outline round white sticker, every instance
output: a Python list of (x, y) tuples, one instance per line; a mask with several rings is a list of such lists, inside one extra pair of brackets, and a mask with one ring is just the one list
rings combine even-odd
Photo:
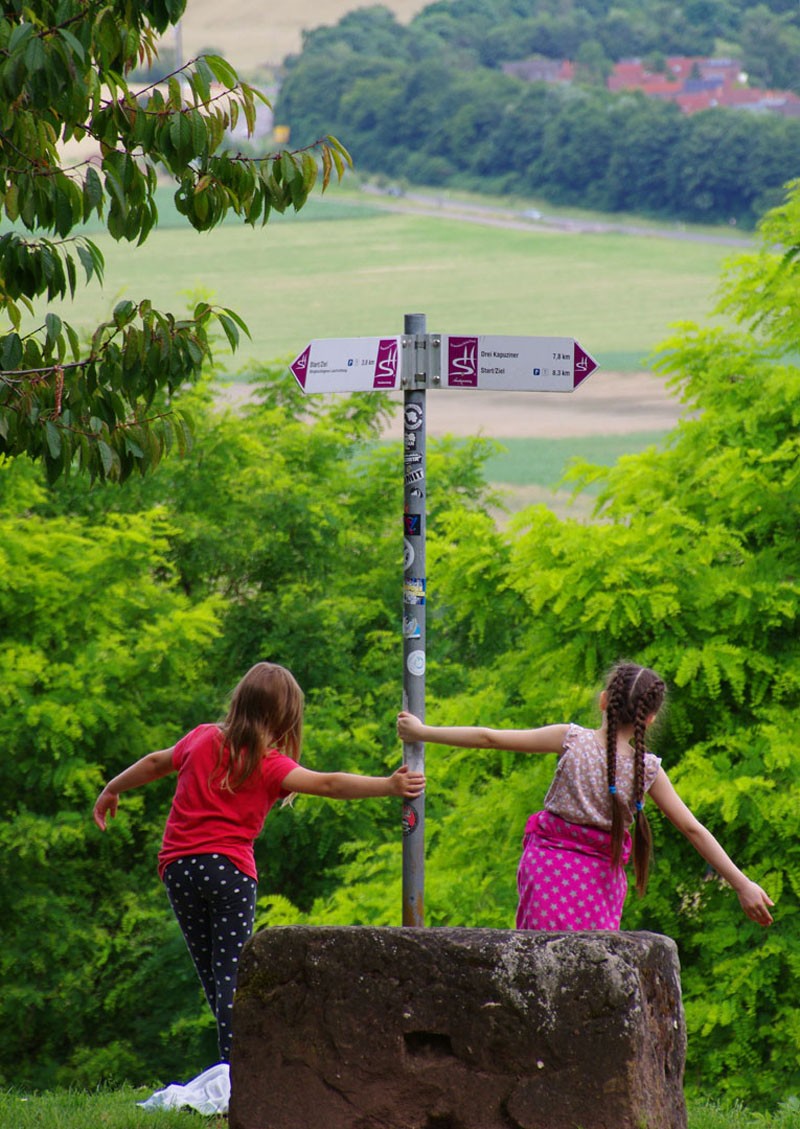
[(422, 427), (423, 419), (423, 410), (420, 404), (412, 403), (405, 406), (404, 413), (404, 420), (406, 429), (413, 431), (417, 430)]
[(426, 661), (425, 652), (421, 650), (416, 650), (409, 653), (406, 665), (410, 674), (414, 676), (421, 676), (425, 670)]

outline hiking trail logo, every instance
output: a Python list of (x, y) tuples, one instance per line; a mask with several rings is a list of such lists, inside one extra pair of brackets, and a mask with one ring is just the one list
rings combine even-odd
[(380, 339), (378, 346), (373, 383), (373, 389), (394, 389), (396, 385), (398, 368), (398, 345), (396, 337), (386, 339)]
[(478, 387), (478, 336), (469, 337), (449, 337), (448, 342), (447, 377), (447, 384), (451, 387)]

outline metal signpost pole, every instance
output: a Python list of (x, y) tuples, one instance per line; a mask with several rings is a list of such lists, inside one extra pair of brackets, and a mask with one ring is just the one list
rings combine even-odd
[[(425, 314), (406, 314), (401, 368), (404, 386), (404, 515), (403, 646), (403, 708), (425, 721), (426, 619), (426, 426), (425, 407), (428, 364)], [(403, 850), (402, 925), (420, 927), (424, 926), (424, 846), (425, 794), (417, 799), (403, 803)], [(403, 759), (412, 771), (425, 772), (424, 743), (404, 743)]]
[[(425, 400), (427, 387), (495, 391), (572, 392), (598, 367), (596, 361), (572, 338), (473, 334), (467, 335), (427, 334), (425, 314), (406, 314), (404, 335), (312, 340), (289, 366), (305, 394), (404, 389), (404, 571), (403, 594), (403, 707), (425, 721), (426, 621), (426, 429)], [(403, 926), (424, 926), (424, 842), (425, 796), (403, 805)], [(414, 771), (424, 771), (424, 744), (404, 742), (404, 762)]]

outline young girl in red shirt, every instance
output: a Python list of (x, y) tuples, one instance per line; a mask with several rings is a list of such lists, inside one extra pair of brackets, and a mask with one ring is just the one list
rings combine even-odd
[(279, 665), (263, 662), (252, 667), (235, 688), (224, 723), (199, 725), (170, 748), (147, 754), (109, 782), (96, 801), (93, 814), (97, 826), (105, 832), (108, 818), (116, 815), (119, 794), (174, 772), (179, 775), (159, 854), (158, 869), (217, 1024), (220, 1061), (229, 1061), (233, 1000), (240, 951), (253, 930), (257, 882), (253, 845), (273, 804), (299, 793), (344, 800), (390, 796), (412, 799), (424, 792), (425, 777), (403, 766), (386, 778), (309, 770), (300, 765), (304, 695), (291, 673)]

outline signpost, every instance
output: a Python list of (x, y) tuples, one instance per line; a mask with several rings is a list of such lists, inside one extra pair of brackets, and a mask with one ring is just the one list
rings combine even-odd
[[(427, 335), (424, 330), (393, 337), (365, 337), (313, 340), (291, 364), (291, 370), (304, 392), (311, 393), (407, 389), (411, 386), (507, 391), (571, 392), (598, 367), (596, 363), (574, 339), (561, 337), (477, 336)], [(422, 348), (424, 365), (419, 372), (410, 370), (411, 354)], [(406, 326), (411, 317), (424, 319), (424, 315), (407, 315)]]
[[(433, 388), (502, 391), (573, 392), (598, 366), (573, 338), (482, 335), (427, 334), (425, 314), (406, 314), (403, 336), (314, 339), (289, 366), (305, 394), (403, 389), (404, 395), (404, 498), (403, 639), (403, 707), (425, 721), (426, 615), (427, 586), (426, 567), (426, 389)], [(403, 806), (403, 926), (424, 926), (424, 796)], [(424, 771), (424, 744), (405, 743), (404, 760), (413, 771)]]

